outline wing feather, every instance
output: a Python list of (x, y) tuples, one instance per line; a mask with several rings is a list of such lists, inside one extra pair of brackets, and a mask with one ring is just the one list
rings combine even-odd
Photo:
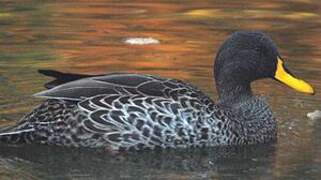
[(140, 94), (146, 96), (156, 96), (163, 97), (167, 96), (164, 89), (172, 89), (176, 87), (172, 82), (169, 87), (163, 84), (166, 82), (168, 83), (169, 79), (164, 79), (148, 75), (130, 74), (106, 74), (108, 75), (93, 77), (83, 78), (73, 81), (65, 83), (44, 91), (35, 94), (34, 96), (39, 97), (50, 99), (59, 99), (77, 101), (87, 98), (102, 94)]

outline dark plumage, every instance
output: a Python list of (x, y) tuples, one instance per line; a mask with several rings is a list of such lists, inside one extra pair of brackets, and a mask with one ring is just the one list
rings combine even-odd
[(36, 143), (80, 147), (103, 148), (111, 150), (127, 150), (132, 149), (139, 150), (147, 148), (152, 149), (158, 147), (165, 148), (252, 144), (269, 142), (275, 140), (277, 131), (276, 122), (269, 107), (263, 98), (253, 96), (251, 90), (250, 83), (260, 78), (274, 78), (302, 92), (313, 93), (313, 89), (304, 82), (296, 79), (285, 70), (278, 52), (272, 41), (265, 34), (258, 32), (235, 32), (221, 46), (217, 54), (214, 69), (215, 79), (219, 96), (219, 103), (214, 103), (209, 97), (193, 86), (178, 80), (162, 78), (148, 75), (130, 74), (87, 75), (75, 74), (69, 74), (48, 70), (42, 70), (38, 72), (57, 78), (45, 86), (49, 89), (34, 95), (46, 99), (43, 103), (23, 118), (14, 126), (3, 129), (0, 135), (0, 140), (12, 143)]

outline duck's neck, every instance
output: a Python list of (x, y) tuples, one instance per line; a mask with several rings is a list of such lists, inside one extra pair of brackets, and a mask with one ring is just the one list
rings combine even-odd
[(217, 89), (219, 96), (219, 103), (225, 105), (229, 106), (233, 106), (235, 104), (239, 104), (237, 103), (243, 102), (253, 97), (251, 89), (250, 83), (242, 82), (244, 83), (235, 83), (235, 81), (220, 81), (222, 82), (217, 82)]

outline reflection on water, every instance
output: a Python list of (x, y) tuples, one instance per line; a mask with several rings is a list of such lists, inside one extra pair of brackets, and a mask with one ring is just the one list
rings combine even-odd
[(27, 176), (40, 179), (46, 177), (54, 179), (70, 178), (71, 179), (109, 179), (132, 178), (159, 179), (195, 179), (225, 177), (240, 176), (241, 174), (245, 178), (257, 179), (261, 177), (268, 176), (273, 170), (275, 146), (269, 145), (260, 145), (258, 146), (224, 148), (176, 150), (154, 151), (141, 152), (111, 156), (103, 152), (98, 152), (93, 150), (67, 149), (57, 147), (37, 146), (11, 147), (1, 147), (0, 152), (0, 164), (3, 168), (0, 171), (6, 172), (4, 176), (24, 179)]
[[(136, 177), (183, 179), (194, 178), (223, 177), (227, 178), (243, 176), (255, 179), (277, 177), (291, 178), (295, 177), (316, 178), (321, 176), (321, 139), (321, 121), (312, 121), (305, 118), (307, 113), (321, 108), (321, 96), (318, 92), (321, 88), (321, 39), (320, 30), (321, 2), (317, 0), (274, 1), (270, 2), (236, 1), (217, 2), (203, 1), (140, 1), (134, 3), (130, 1), (45, 1), (23, 0), (17, 2), (8, 0), (0, 2), (0, 123), (12, 123), (42, 100), (32, 98), (30, 95), (43, 89), (43, 85), (48, 79), (37, 74), (37, 69), (47, 68), (71, 72), (96, 74), (108, 72), (121, 71), (151, 74), (181, 79), (193, 83), (215, 98), (216, 94), (212, 78), (212, 61), (218, 46), (230, 32), (241, 29), (261, 30), (270, 34), (279, 46), (283, 58), (288, 59), (288, 63), (294, 73), (312, 83), (318, 93), (314, 96), (305, 96), (294, 92), (270, 80), (264, 80), (253, 84), (256, 93), (266, 95), (278, 119), (279, 127), (279, 142), (270, 148), (252, 147), (223, 154), (227, 150), (202, 150), (165, 153), (161, 152), (148, 152), (132, 154), (117, 158), (98, 152), (31, 146), (15, 148), (0, 148), (0, 174), (3, 178), (32, 179), (89, 179), (94, 178), (101, 179), (121, 177), (138, 178)], [(157, 39), (161, 43), (140, 46), (125, 44), (124, 40), (131, 37), (152, 38)]]

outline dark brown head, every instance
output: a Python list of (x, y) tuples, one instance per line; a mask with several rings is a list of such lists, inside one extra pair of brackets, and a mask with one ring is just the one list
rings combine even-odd
[(284, 64), (284, 61), (281, 57), (275, 45), (269, 37), (263, 33), (259, 32), (238, 31), (229, 36), (221, 46), (215, 59), (214, 72), (217, 88), (221, 101), (230, 101), (232, 103), (241, 99), (252, 96), (250, 83), (256, 80), (264, 78), (272, 78), (300, 92), (311, 94), (315, 94), (313, 88), (307, 83), (295, 77)]

